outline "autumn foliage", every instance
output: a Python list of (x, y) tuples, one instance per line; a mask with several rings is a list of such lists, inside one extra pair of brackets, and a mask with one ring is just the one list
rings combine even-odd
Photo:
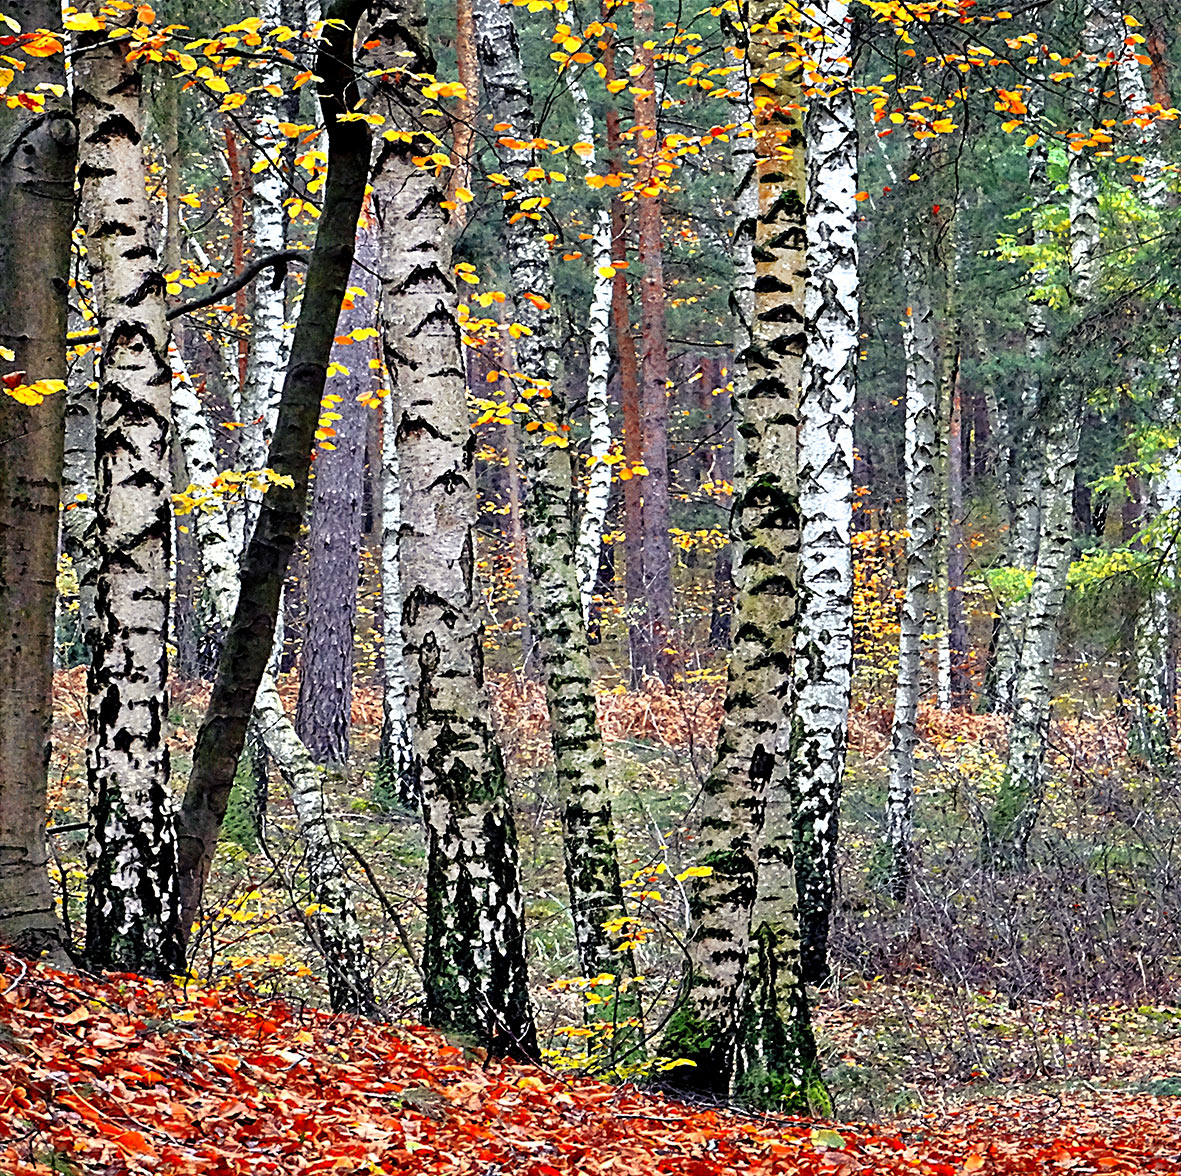
[(636, 1089), (557, 1077), (541, 1069), (488, 1060), (418, 1026), (380, 1027), (289, 1003), (262, 1001), (245, 988), (186, 989), (119, 974), (95, 981), (2, 956), (0, 960), (0, 1165), (6, 1176), (43, 1176), (52, 1172), (224, 1176), (310, 1173), (515, 1173), (521, 1175), (723, 1176), (782, 1173), (901, 1173), (940, 1176), (1040, 1172), (1181, 1172), (1181, 1102), (1144, 1095), (1106, 1096), (1075, 1101), (1029, 1099), (1011, 1107), (978, 1105), (969, 1112), (931, 1112), (921, 1131), (815, 1124), (780, 1117), (744, 1118), (722, 1109), (693, 1108)]

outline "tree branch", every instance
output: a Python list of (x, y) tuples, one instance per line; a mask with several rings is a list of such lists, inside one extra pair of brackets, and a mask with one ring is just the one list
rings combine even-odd
[[(235, 293), (268, 269), (274, 268), (281, 271), (291, 262), (307, 263), (311, 255), (311, 250), (289, 249), (268, 254), (255, 260), (227, 283), (207, 293), (180, 304), (168, 310), (166, 317), (170, 322), (183, 315), (188, 314), (214, 304)], [(68, 343), (73, 344), (99, 341), (100, 336), (98, 331), (68, 336)], [(275, 276), (275, 282), (282, 280), (282, 271)]]

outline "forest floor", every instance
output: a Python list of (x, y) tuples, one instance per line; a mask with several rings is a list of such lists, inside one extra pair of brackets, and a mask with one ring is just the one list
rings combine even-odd
[[(327, 1001), (301, 917), (309, 899), (293, 816), (279, 780), (272, 777), (264, 835), (257, 836), (231, 811), (192, 972), (208, 995), (184, 1002), (176, 991), (126, 981), (106, 988), (33, 970), (0, 1001), (0, 1064), (13, 1054), (15, 1074), (0, 1091), (0, 1138), (21, 1136), (15, 1173), (311, 1171), (533, 1173), (907, 1172), (1181, 1170), (1181, 900), (1181, 794), (1139, 777), (1126, 758), (1126, 733), (1102, 706), (1080, 703), (1054, 726), (1051, 760), (1055, 772), (1042, 824), (1038, 872), (1000, 879), (979, 864), (978, 832), (1003, 770), (1004, 723), (992, 716), (922, 709), (918, 830), (923, 869), (906, 910), (884, 899), (875, 884), (889, 712), (863, 702), (853, 714), (832, 980), (816, 992), (816, 1030), (826, 1077), (844, 1119), (880, 1125), (840, 1126), (841, 1145), (812, 1125), (740, 1118), (656, 1102), (631, 1086), (601, 1087), (588, 1078), (595, 1060), (580, 1055), (581, 998), (564, 982), (576, 974), (565, 899), (544, 702), (538, 685), (505, 675), (492, 684), (500, 735), (513, 774), (544, 1072), (481, 1066), (423, 1030), (376, 1030), (309, 1011)], [(686, 896), (675, 875), (694, 862), (692, 807), (709, 764), (721, 705), (721, 675), (704, 675), (679, 690), (630, 692), (604, 683), (597, 698), (612, 768), (621, 859), (633, 907), (651, 931), (637, 955), (650, 984), (645, 1017), (657, 1037), (680, 971)], [(381, 696), (363, 686), (353, 699), (354, 764), (324, 785), (346, 838), (372, 869), (356, 896), (377, 964), (381, 1001), (398, 1022), (417, 1019), (419, 987), (411, 954), (422, 933), (423, 846), (415, 816), (376, 801), (372, 769)], [(58, 673), (52, 811), (55, 878), (77, 931), (84, 889), (84, 672)], [(174, 690), (173, 770), (183, 781), (208, 686), (180, 683)], [(224, 1118), (206, 1133), (223, 1151), (166, 1158), (162, 1135), (183, 1151), (189, 1137), (160, 1124), (207, 1124)], [(400, 1160), (386, 1170), (358, 1156), (383, 1149)], [(91, 1110), (60, 1097), (72, 1083)], [(292, 709), (298, 684), (286, 678), (281, 691)], [(18, 1114), (17, 1085), (31, 1106)]]
[(167, 1176), (294, 1176), (305, 1173), (563, 1176), (707, 1176), (890, 1173), (936, 1176), (1119, 1172), (1181, 1173), (1181, 1098), (1152, 1093), (1081, 1088), (1049, 1094), (1023, 1088), (970, 1104), (947, 1100), (889, 1125), (743, 1116), (721, 1109), (693, 1107), (638, 1090), (485, 1059), (417, 1026), (377, 1026), (285, 1001), (264, 1001), (243, 984), (184, 988), (122, 976), (85, 978), (0, 955), (0, 1169), (8, 1176), (131, 1176), (142, 1172)]

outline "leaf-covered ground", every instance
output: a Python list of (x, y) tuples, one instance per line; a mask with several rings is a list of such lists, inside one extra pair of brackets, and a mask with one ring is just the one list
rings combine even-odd
[(995, 1174), (1125, 1172), (1181, 1173), (1181, 1098), (1089, 1091), (1048, 1096), (1014, 1090), (1001, 1101), (928, 1112), (905, 1129), (744, 1117), (721, 1110), (696, 1109), (629, 1088), (558, 1078), (540, 1069), (483, 1060), (416, 1026), (379, 1027), (295, 1005), (257, 1000), (243, 989), (187, 990), (121, 975), (99, 981), (29, 965), (0, 953), (0, 1171), (9, 1176), (157, 1173), (163, 1176), (221, 1176), (320, 1173), (441, 1173), (478, 1176), (601, 1176), (730, 1176), (781, 1173)]

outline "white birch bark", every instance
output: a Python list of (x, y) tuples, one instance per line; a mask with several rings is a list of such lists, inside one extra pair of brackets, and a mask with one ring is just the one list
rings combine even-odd
[[(989, 822), (989, 850), (999, 864), (1020, 867), (1026, 862), (1028, 846), (1045, 794), (1044, 756), (1049, 728), (1058, 625), (1065, 599), (1067, 577), (1073, 551), (1073, 521), (1072, 498), (1084, 398), (1081, 376), (1067, 376), (1067, 386), (1045, 397), (1040, 421), (1047, 439), (1040, 498), (1040, 522), (1037, 569), (1025, 611), (1024, 639), (1015, 687), (1006, 776)], [(1098, 181), (1093, 160), (1086, 150), (1071, 153), (1067, 176), (1070, 223), (1070, 295), (1076, 318), (1084, 317), (1093, 300), (1100, 269), (1100, 236), (1098, 214)], [(1102, 18), (1092, 9), (1088, 10), (1082, 45), (1086, 56), (1084, 76), (1094, 80), (1102, 76), (1096, 64), (1102, 58)]]
[(434, 72), (423, 0), (386, 0), (374, 15), (375, 63), (382, 79), (377, 103), (392, 139), (382, 142), (373, 175), (373, 204), (380, 231), (383, 351), (397, 403), (389, 431), (396, 446), (402, 498), (397, 534), (402, 604), (400, 616), (408, 711), (413, 717), (413, 777), (421, 794), (427, 837), (426, 940), (423, 959), (427, 1019), (432, 1025), (469, 1034), (492, 1052), (536, 1059), (537, 1049), (525, 954), (525, 932), (514, 815), (506, 772), (495, 734), (483, 676), (482, 617), (474, 585), (476, 502), (474, 455), (466, 395), (465, 362), (456, 320), (458, 305), (451, 260), (451, 228), (444, 208), (445, 180), (414, 164), (430, 132), (418, 122), (420, 98), (412, 77)]
[[(1049, 344), (1049, 326), (1045, 302), (1031, 297), (1027, 301), (1026, 363), (1021, 388), (1018, 440), (1012, 452), (1017, 483), (1010, 531), (1009, 560), (1012, 566), (1027, 570), (1034, 569), (1038, 559), (1041, 487), (1045, 460), (1045, 442), (1040, 430), (1044, 377)], [(1004, 714), (1011, 712), (1024, 634), (1025, 601), (999, 604), (996, 638), (986, 689), (986, 701), (991, 710)], [(1048, 234), (1040, 224), (1041, 211), (1050, 194), (1047, 172), (1048, 156), (1046, 136), (1041, 134), (1028, 150), (1028, 177), (1032, 224), (1028, 240), (1039, 247), (1047, 243)], [(1034, 85), (1027, 102), (1031, 126), (1036, 126), (1044, 101), (1039, 84)]]
[(902, 902), (907, 894), (913, 863), (912, 839), (917, 711), (920, 694), (922, 667), (922, 638), (936, 573), (935, 445), (937, 388), (933, 318), (926, 273), (929, 260), (918, 256), (910, 240), (903, 246), (902, 261), (910, 303), (902, 331), (906, 360), (905, 429), (905, 470), (907, 523), (905, 592), (900, 620), (899, 663), (891, 737), (886, 819), (890, 863), (889, 884), (893, 896)]
[[(516, 195), (504, 203), (507, 262), (516, 296), (515, 317), (530, 330), (516, 341), (519, 366), (534, 386), (523, 390), (539, 430), (524, 432), (522, 448), (529, 489), (526, 505), (526, 535), (535, 625), (545, 676), (552, 745), (563, 816), (565, 864), (582, 974), (622, 978), (634, 972), (632, 953), (618, 950), (622, 932), (605, 930), (605, 923), (626, 917), (619, 877), (607, 765), (596, 714), (591, 662), (575, 567), (576, 536), (571, 515), (572, 475), (558, 341), (549, 248), (532, 211), (521, 207), (532, 187), (524, 175), (535, 159), (531, 149), (509, 146), (503, 137), (495, 144), (502, 172), (508, 176)], [(494, 0), (473, 0), (483, 91), (495, 122), (504, 124), (522, 141), (535, 137), (531, 91), (523, 69), (512, 9)], [(604, 1008), (622, 1024), (632, 1019), (636, 1003), (621, 983), (614, 1003)]]
[(392, 391), (382, 401), (381, 486), (381, 593), (382, 605), (383, 705), (378, 767), (382, 787), (390, 790), (408, 807), (418, 804), (417, 787), (412, 774), (413, 743), (407, 708), (407, 682), (402, 640), (401, 618), (403, 602), (398, 544), (401, 528), (401, 492), (396, 431), (394, 396)]
[[(285, 284), (262, 280), (254, 284), (250, 346), (237, 419), (240, 423), (237, 469), (254, 470), (265, 468), (270, 438), (274, 429), (291, 336), (285, 328)], [(286, 190), (280, 163), (287, 139), (278, 132), (282, 99), (269, 95), (263, 86), (284, 84), (280, 62), (270, 62), (259, 69), (254, 100), (261, 104), (255, 135), (271, 164), (253, 177), (251, 202), (253, 247), (258, 256), (284, 249), (286, 218), (283, 205)], [(240, 551), (244, 551), (257, 514), (258, 494), (248, 492), (230, 514)], [(260, 14), (268, 26), (283, 24), (280, 0), (262, 0)]]
[[(610, 363), (609, 331), (612, 296), (612, 229), (610, 211), (604, 205), (596, 213), (591, 243), (593, 282), (588, 318), (589, 331), (588, 350), (587, 405), (591, 461), (588, 486), (577, 538), (575, 561), (584, 622), (589, 623), (601, 555), (603, 529), (609, 504), (612, 477), (611, 468), (605, 461), (611, 450), (608, 386)], [(567, 71), (567, 86), (575, 107), (578, 139), (593, 146), (582, 158), (589, 175), (595, 168), (593, 113), (585, 89), (574, 71)]]
[(101, 352), (96, 425), (97, 563), (94, 642), (88, 680), (90, 833), (87, 849), (87, 949), (91, 965), (165, 976), (180, 968), (180, 946), (174, 933), (179, 902), (173, 808), (169, 785), (167, 651), (172, 543), (168, 345), (164, 282), (152, 244), (157, 235), (145, 188), (146, 166), (141, 143), (143, 131), (142, 77), (125, 56), (125, 41), (110, 39), (106, 29), (80, 37), (75, 77), (75, 103), (79, 120), (79, 176)]
[(805, 299), (806, 346), (803, 360), (799, 428), (799, 482), (801, 522), (800, 603), (795, 650), (795, 703), (789, 776), (796, 795), (796, 873), (799, 896), (802, 966), (807, 980), (821, 980), (827, 972), (827, 935), (835, 889), (838, 808), (844, 768), (852, 671), (852, 566), (853, 416), (859, 336), (857, 250), (857, 129), (851, 78), (852, 29), (845, 0), (829, 0), (816, 16), (825, 39), (813, 81), (824, 87), (810, 98), (806, 116), (808, 276)]

